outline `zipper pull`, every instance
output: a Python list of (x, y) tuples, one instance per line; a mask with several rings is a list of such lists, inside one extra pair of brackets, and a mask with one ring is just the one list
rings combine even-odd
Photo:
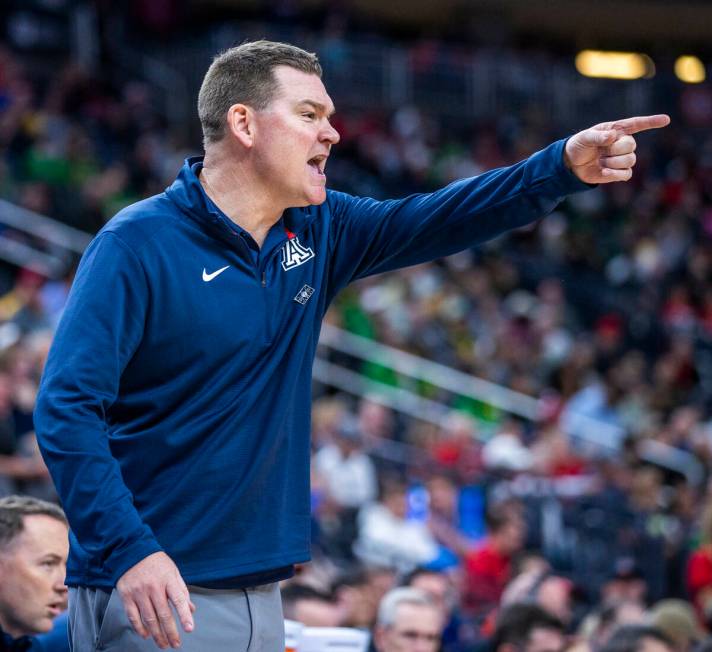
[(264, 289), (266, 286), (266, 273), (264, 270), (262, 273), (261, 284), (261, 285)]

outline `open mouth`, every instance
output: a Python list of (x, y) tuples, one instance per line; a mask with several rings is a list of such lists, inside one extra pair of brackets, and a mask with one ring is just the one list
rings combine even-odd
[(54, 618), (60, 614), (65, 608), (63, 603), (59, 602), (53, 603), (48, 605), (48, 610), (52, 618)]
[(314, 169), (320, 176), (324, 176), (324, 172), (327, 158), (329, 158), (325, 155), (319, 155), (314, 157), (313, 157), (308, 161), (308, 165)]

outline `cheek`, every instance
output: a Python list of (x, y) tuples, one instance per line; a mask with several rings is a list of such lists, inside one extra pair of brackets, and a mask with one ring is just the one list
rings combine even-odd
[(0, 591), (0, 603), (7, 608), (10, 612), (18, 615), (21, 619), (26, 620), (29, 615), (38, 610), (35, 605), (40, 602), (43, 596), (40, 588), (41, 584), (30, 574), (26, 573), (13, 573), (9, 576), (3, 577), (2, 588)]
[(21, 583), (25, 591), (29, 594), (35, 596), (35, 601), (45, 599), (47, 595), (51, 593), (53, 584), (52, 579), (52, 574), (46, 570), (41, 568), (29, 568), (23, 573)]

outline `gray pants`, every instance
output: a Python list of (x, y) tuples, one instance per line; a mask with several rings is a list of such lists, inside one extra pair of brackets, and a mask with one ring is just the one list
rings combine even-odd
[[(185, 634), (176, 618), (181, 640), (180, 650), (188, 652), (285, 652), (284, 627), (280, 592), (278, 583), (241, 590), (215, 590), (189, 586), (190, 597), (196, 607), (193, 632)], [(122, 601), (116, 590), (110, 592), (83, 587), (69, 589), (69, 635), (71, 652), (154, 652), (159, 649), (152, 638), (144, 640), (134, 632), (126, 616)]]

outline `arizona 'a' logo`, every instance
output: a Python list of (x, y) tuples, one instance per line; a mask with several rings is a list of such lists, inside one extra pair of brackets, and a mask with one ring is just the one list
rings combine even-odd
[(314, 252), (311, 248), (303, 247), (296, 236), (292, 236), (285, 244), (282, 249), (282, 259), (281, 264), (284, 270), (288, 271), (303, 264), (315, 256)]

